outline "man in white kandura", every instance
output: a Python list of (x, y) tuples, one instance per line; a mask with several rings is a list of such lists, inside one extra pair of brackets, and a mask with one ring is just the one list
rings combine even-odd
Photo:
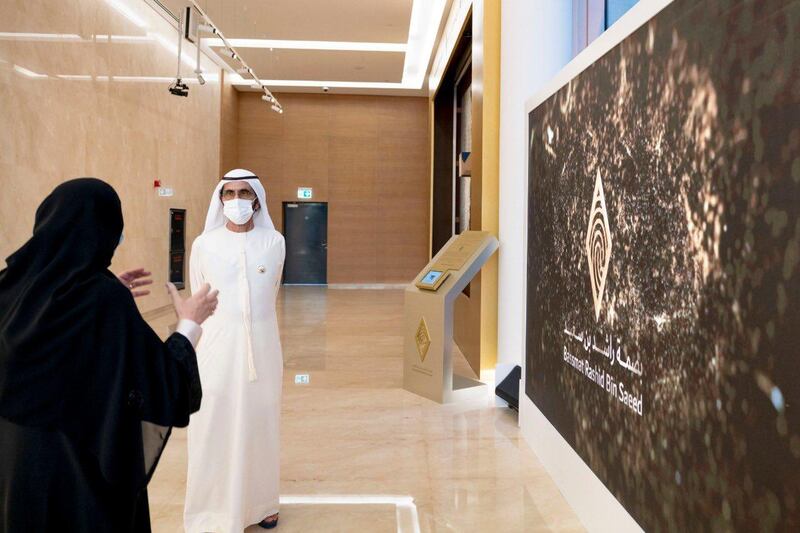
[(188, 478), (184, 520), (186, 532), (239, 533), (254, 523), (270, 530), (277, 525), (279, 504), (279, 427), (283, 364), (275, 306), (285, 254), (284, 238), (275, 229), (267, 211), (266, 194), (257, 176), (248, 170), (236, 169), (226, 174), (213, 193), (204, 231), (193, 243), (190, 262), (190, 276), (193, 293), (209, 282), (219, 291), (219, 303), (215, 314), (203, 324), (204, 334), (197, 348), (198, 362), (203, 391), (203, 400), (200, 410), (191, 417), (188, 432)]

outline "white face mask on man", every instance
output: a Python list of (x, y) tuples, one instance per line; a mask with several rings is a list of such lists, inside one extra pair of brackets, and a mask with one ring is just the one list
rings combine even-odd
[(225, 217), (235, 224), (242, 225), (248, 222), (252, 217), (254, 213), (253, 205), (253, 201), (249, 200), (239, 199), (227, 200), (223, 202), (224, 206), (223, 211)]

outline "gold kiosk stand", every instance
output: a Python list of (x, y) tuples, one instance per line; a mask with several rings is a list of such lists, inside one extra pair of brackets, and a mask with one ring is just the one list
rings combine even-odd
[(499, 246), (497, 239), (488, 232), (468, 231), (453, 236), (405, 290), (404, 357), (404, 389), (440, 403), (451, 403), (487, 395), (486, 385), (480, 381), (453, 373), (453, 335), (454, 303), (456, 298), (480, 270)]

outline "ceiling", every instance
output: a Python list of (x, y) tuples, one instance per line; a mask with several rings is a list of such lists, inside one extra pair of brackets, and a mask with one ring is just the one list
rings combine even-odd
[[(266, 86), (274, 92), (321, 92), (324, 85), (333, 93), (427, 95), (424, 81), (429, 70), (434, 46), (438, 40), (452, 0), (196, 0), (199, 6)], [(235, 73), (241, 65), (226, 52), (220, 39), (204, 33), (207, 52), (215, 57), (220, 66), (227, 66), (239, 90), (258, 90)], [(176, 16), (187, 4), (187, 0), (159, 0)]]
[[(278, 80), (313, 80), (371, 82), (388, 82), (401, 83), (403, 74), (404, 53), (386, 52), (382, 53), (353, 51), (303, 50), (286, 49), (270, 51), (266, 49), (238, 49), (249, 65), (263, 78), (268, 75), (269, 79)], [(234, 70), (238, 67), (238, 62), (223, 54), (222, 49), (214, 48)]]

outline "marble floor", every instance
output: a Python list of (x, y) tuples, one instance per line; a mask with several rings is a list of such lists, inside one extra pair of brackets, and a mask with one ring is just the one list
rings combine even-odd
[[(459, 405), (440, 405), (402, 390), (402, 290), (340, 290), (306, 287), (284, 288), (278, 303), (285, 363), (282, 418), (281, 501), (279, 532), (510, 532), (584, 531), (579, 521), (521, 437), (513, 410), (495, 407), (491, 397)], [(186, 432), (178, 429), (166, 450), (149, 490), (154, 532), (182, 531), (182, 513), (186, 474)], [(295, 374), (309, 374), (309, 384), (295, 385)], [(253, 526), (247, 533), (265, 531)]]

